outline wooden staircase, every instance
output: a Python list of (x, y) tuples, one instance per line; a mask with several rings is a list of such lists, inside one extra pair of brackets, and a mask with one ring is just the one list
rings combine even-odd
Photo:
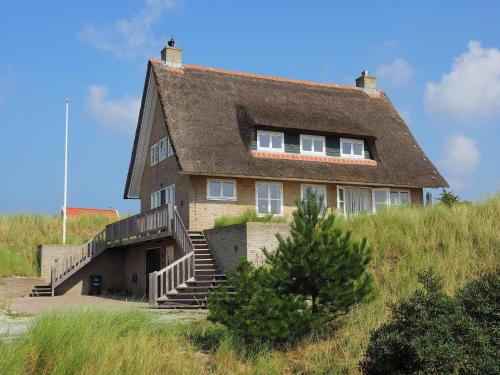
[(156, 299), (156, 308), (167, 309), (201, 309), (206, 308), (206, 299), (209, 292), (219, 285), (227, 283), (226, 275), (220, 271), (209, 249), (208, 244), (202, 232), (198, 231), (188, 231), (189, 238), (193, 246), (194, 260), (194, 272), (193, 276)]
[(31, 297), (45, 297), (52, 296), (52, 288), (50, 284), (38, 284), (40, 285), (35, 285), (30, 294), (28, 295)]

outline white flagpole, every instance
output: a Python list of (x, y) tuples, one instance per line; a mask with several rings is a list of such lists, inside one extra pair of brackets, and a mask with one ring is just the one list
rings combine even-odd
[(66, 120), (65, 143), (65, 148), (64, 171), (64, 191), (63, 214), (63, 232), (62, 241), (64, 245), (66, 242), (66, 232), (67, 210), (67, 168), (68, 146), (68, 125), (69, 103), (69, 99), (65, 99), (66, 107)]

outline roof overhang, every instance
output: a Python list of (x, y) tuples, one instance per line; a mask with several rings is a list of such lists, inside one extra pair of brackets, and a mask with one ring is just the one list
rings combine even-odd
[(140, 198), (141, 188), (141, 182), (148, 153), (150, 135), (153, 124), (155, 112), (159, 100), (157, 87), (151, 67), (149, 63), (146, 78), (139, 117), (138, 125), (136, 131), (131, 159), (124, 194), (124, 199), (136, 199)]

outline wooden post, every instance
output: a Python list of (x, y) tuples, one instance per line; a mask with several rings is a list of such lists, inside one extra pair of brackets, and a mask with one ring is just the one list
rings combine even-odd
[(55, 280), (55, 268), (53, 265), (51, 268), (51, 295), (52, 297), (54, 296), (55, 286), (54, 288)]
[(149, 274), (149, 305), (152, 306), (157, 306), (157, 273), (156, 271)]

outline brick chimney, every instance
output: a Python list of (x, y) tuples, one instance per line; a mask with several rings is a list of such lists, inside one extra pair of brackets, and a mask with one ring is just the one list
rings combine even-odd
[(372, 91), (376, 91), (376, 78), (375, 76), (371, 76), (367, 73), (369, 72), (365, 70), (361, 72), (361, 76), (356, 79), (356, 87), (363, 88), (366, 92)]
[(175, 41), (173, 36), (172, 36), (165, 47), (161, 50), (161, 59), (163, 63), (170, 67), (179, 68), (183, 68), (182, 59), (183, 49), (175, 47)]

